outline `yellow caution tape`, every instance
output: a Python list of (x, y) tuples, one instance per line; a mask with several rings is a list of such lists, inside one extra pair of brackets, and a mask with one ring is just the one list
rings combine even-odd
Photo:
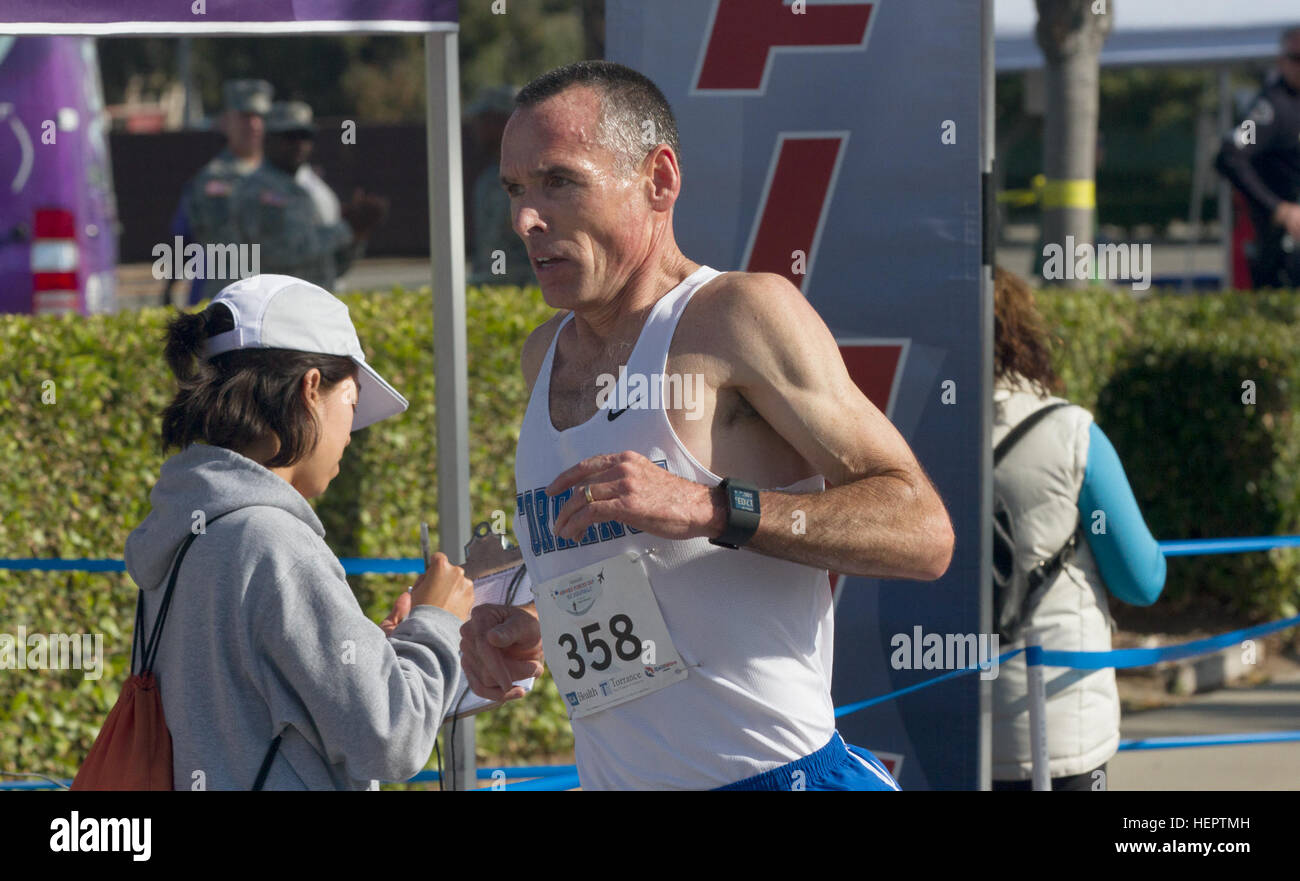
[(1079, 208), (1092, 209), (1096, 207), (1096, 192), (1095, 179), (1068, 179), (1066, 180), (1047, 180), (1043, 186), (1042, 202), (1043, 208)]

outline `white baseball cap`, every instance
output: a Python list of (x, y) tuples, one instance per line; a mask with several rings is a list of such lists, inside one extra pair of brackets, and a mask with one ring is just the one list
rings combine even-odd
[(296, 277), (273, 274), (261, 274), (236, 281), (222, 289), (210, 305), (223, 304), (234, 318), (234, 329), (212, 336), (205, 343), (202, 354), (205, 359), (238, 349), (273, 348), (351, 357), (359, 366), (357, 381), (359, 392), (352, 432), (407, 410), (408, 401), (367, 364), (359, 340), (344, 303), (325, 289)]

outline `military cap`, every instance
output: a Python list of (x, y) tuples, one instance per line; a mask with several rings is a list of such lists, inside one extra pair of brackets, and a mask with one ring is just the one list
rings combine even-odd
[(311, 107), (303, 101), (282, 101), (275, 103), (271, 106), (266, 125), (267, 133), (281, 133), (297, 131), (316, 132)]
[(223, 85), (223, 95), (226, 109), (266, 116), (271, 109), (274, 90), (270, 83), (263, 80), (242, 79), (226, 81)]

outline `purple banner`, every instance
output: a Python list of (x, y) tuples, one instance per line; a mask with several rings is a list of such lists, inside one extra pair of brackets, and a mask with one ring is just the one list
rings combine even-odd
[(264, 33), (283, 25), (283, 32), (347, 30), (430, 30), (454, 27), (458, 19), (458, 0), (125, 0), (41, 0), (0, 0), (0, 29), (9, 33), (118, 33), (251, 32)]

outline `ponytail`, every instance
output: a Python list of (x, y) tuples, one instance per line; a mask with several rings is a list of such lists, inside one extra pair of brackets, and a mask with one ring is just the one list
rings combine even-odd
[(200, 441), (241, 452), (271, 436), (279, 441), (279, 451), (263, 464), (266, 468), (292, 465), (313, 450), (320, 430), (301, 393), (301, 379), (312, 367), (321, 371), (321, 391), (327, 391), (343, 379), (357, 376), (357, 363), (348, 357), (270, 348), (235, 350), (207, 359), (202, 352), (209, 337), (234, 329), (234, 319), (228, 308), (218, 303), (199, 313), (179, 313), (168, 325), (163, 354), (178, 383), (177, 393), (162, 414), (161, 439), (163, 451)]

